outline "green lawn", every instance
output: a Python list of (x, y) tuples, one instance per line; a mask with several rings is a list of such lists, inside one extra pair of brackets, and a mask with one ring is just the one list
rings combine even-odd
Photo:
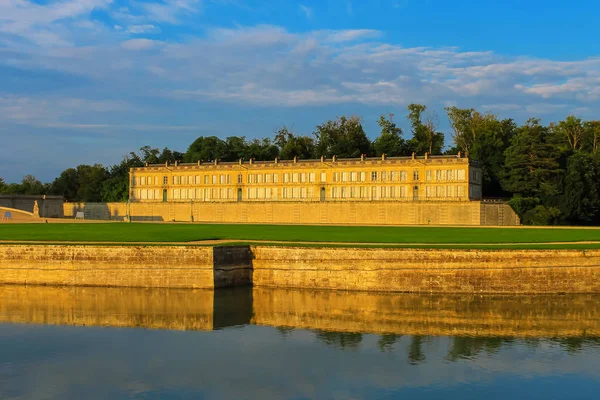
[[(250, 242), (256, 240), (300, 242), (416, 243), (439, 245), (454, 243), (463, 244), (459, 247), (485, 248), (488, 243), (513, 243), (515, 247), (540, 247), (528, 245), (515, 245), (521, 243), (568, 242), (581, 241), (600, 241), (600, 230), (587, 229), (501, 228), (412, 227), (311, 226), (198, 224), (113, 223), (75, 224), (0, 224), (0, 240), (28, 241), (33, 240), (73, 241), (164, 242), (183, 242), (214, 239), (229, 239), (241, 242)], [(555, 248), (600, 248), (599, 244), (574, 245), (543, 245)]]

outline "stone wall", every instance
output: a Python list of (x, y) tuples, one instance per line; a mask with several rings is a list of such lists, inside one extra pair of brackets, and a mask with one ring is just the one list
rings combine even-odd
[(542, 337), (563, 337), (600, 336), (600, 295), (527, 296), (425, 295), (289, 289), (253, 288), (253, 324), (303, 329), (312, 329), (339, 332), (364, 332), (382, 334), (449, 336)]
[(64, 203), (64, 217), (74, 217), (77, 211), (83, 211), (87, 219), (105, 219), (122, 220), (130, 214), (132, 221), (188, 221), (218, 223), (330, 224), (383, 225), (467, 225), (471, 226), (484, 225), (519, 225), (518, 217), (508, 205), (500, 203), (466, 202), (430, 202), (246, 202), (228, 202), (178, 203), (174, 202), (162, 203), (79, 203)]
[(0, 195), (0, 206), (10, 208), (21, 210), (31, 213), (34, 213), (35, 204), (36, 200), (38, 204), (38, 212), (40, 217), (53, 218), (63, 217), (63, 198), (60, 196), (40, 196), (18, 195)]
[(251, 260), (248, 246), (216, 247), (178, 246), (99, 246), (73, 245), (1, 245), (0, 250), (0, 284), (23, 284), (134, 287), (196, 288), (209, 289), (232, 286), (247, 285), (251, 283)]
[(251, 246), (254, 255), (253, 268), (253, 284), (257, 286), (290, 288), (446, 293), (600, 293), (600, 250), (466, 250), (326, 248)]
[(294, 288), (384, 292), (473, 293), (600, 293), (600, 250), (469, 250), (337, 248), (255, 246), (208, 247), (186, 246), (103, 246), (69, 245), (1, 245), (0, 250), (0, 284), (20, 284), (127, 287), (212, 288), (252, 285), (259, 287)]

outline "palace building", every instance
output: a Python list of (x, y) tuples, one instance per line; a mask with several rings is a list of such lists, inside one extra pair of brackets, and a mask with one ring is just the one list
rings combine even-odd
[(109, 219), (141, 221), (271, 224), (413, 225), (519, 225), (519, 218), (506, 203), (498, 201), (486, 201), (482, 199), (482, 170), (480, 164), (458, 154), (454, 156), (425, 156), (342, 159), (336, 157), (313, 160), (290, 160), (221, 162), (171, 163), (148, 165), (130, 170), (129, 203), (66, 204), (64, 210), (65, 216), (75, 216), (80, 211), (92, 219)]
[(461, 202), (478, 201), (482, 199), (482, 171), (479, 164), (459, 154), (455, 156), (387, 157), (376, 158), (338, 159), (292, 160), (221, 162), (217, 160), (212, 162), (183, 163), (152, 165), (130, 169), (130, 201), (143, 203), (212, 202), (242, 203), (249, 202), (352, 202), (361, 203), (384, 202)]

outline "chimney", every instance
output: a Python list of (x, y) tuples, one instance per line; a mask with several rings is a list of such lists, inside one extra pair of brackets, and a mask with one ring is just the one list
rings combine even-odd
[(293, 161), (295, 163), (297, 163), (297, 156), (294, 156)]
[(202, 162), (202, 160), (198, 160), (197, 165), (200, 166), (201, 166)]
[(241, 157), (239, 160), (239, 165), (242, 165), (243, 164), (243, 160)]
[(337, 158), (337, 156), (335, 155), (333, 155), (332, 160), (332, 162), (336, 162)]
[(412, 158), (414, 161), (415, 157), (415, 152), (412, 152)]
[(429, 154), (427, 151), (425, 154), (425, 159), (429, 159)]
[(457, 155), (458, 158), (461, 158), (461, 154), (462, 155), (460, 150)]
[(361, 161), (364, 161), (365, 155), (363, 154), (361, 154)]
[(386, 154), (384, 153), (383, 152), (381, 157), (382, 161), (385, 161), (386, 159)]
[(321, 156), (320, 160), (321, 158), (321, 162), (324, 162), (325, 161), (325, 157), (323, 156)]
[(277, 164), (278, 164), (279, 158), (277, 157), (275, 157), (274, 163)]
[(216, 158), (214, 161), (214, 165), (218, 165), (219, 159)]
[(252, 164), (254, 163), (254, 158), (251, 157), (249, 160), (249, 163)]

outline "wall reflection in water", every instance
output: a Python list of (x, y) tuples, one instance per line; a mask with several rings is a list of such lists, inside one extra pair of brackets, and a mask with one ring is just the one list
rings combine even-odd
[[(600, 296), (439, 296), (260, 289), (208, 291), (0, 286), (0, 398), (38, 399), (171, 398), (392, 398), (443, 398), (451, 399), (512, 398), (517, 391), (529, 399), (568, 398), (594, 398), (600, 389)], [(105, 329), (134, 327), (147, 329)]]
[[(278, 327), (283, 331), (295, 328), (317, 330), (324, 341), (351, 347), (358, 340), (354, 333), (371, 333), (382, 334), (382, 349), (396, 335), (433, 336), (481, 336), (534, 338), (539, 337), (600, 337), (600, 295), (520, 296), (491, 296), (402, 294), (253, 288), (243, 288), (213, 291), (203, 290), (23, 286), (0, 286), (0, 322), (92, 326), (134, 327), (177, 330), (211, 330), (229, 326), (250, 324)], [(349, 333), (333, 338), (331, 332)]]

